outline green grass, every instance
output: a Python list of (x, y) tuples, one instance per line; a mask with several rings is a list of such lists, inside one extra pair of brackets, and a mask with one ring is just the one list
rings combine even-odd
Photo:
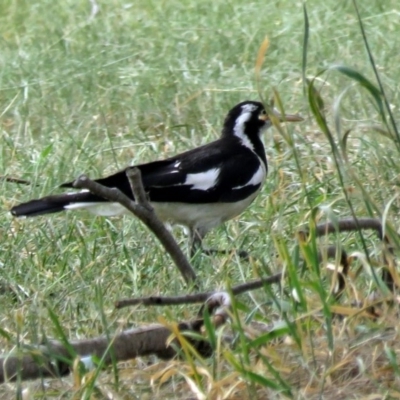
[[(33, 186), (21, 186), (0, 181), (1, 282), (6, 289), (0, 295), (0, 325), (12, 338), (0, 337), (0, 344), (5, 353), (15, 348), (18, 338), (25, 343), (39, 343), (43, 336), (59, 337), (46, 307), (52, 307), (68, 339), (91, 337), (157, 320), (160, 313), (171, 321), (193, 317), (196, 308), (186, 308), (113, 310), (114, 300), (131, 296), (184, 293), (186, 289), (181, 277), (152, 235), (137, 221), (129, 217), (105, 219), (83, 213), (67, 213), (21, 221), (12, 219), (7, 211), (13, 204), (55, 191), (59, 183), (73, 179), (83, 172), (94, 178), (130, 164), (162, 158), (218, 138), (225, 112), (236, 102), (259, 98), (254, 69), (258, 50), (266, 35), (271, 42), (260, 76), (261, 95), (269, 100), (275, 87), (287, 112), (300, 112), (307, 121), (287, 127), (286, 139), (275, 129), (268, 131), (265, 140), (270, 168), (268, 180), (260, 196), (243, 215), (207, 235), (206, 244), (211, 247), (248, 249), (255, 258), (250, 264), (235, 257), (199, 257), (196, 266), (202, 288), (207, 290), (249, 280), (266, 269), (275, 272), (299, 264), (295, 230), (314, 216), (322, 221), (350, 216), (349, 200), (357, 216), (379, 216), (388, 206), (387, 219), (396, 229), (400, 205), (398, 148), (375, 127), (387, 130), (367, 91), (337, 71), (326, 72), (315, 81), (325, 105), (328, 125), (336, 140), (334, 105), (345, 91), (339, 105), (342, 136), (350, 128), (342, 187), (330, 144), (311, 112), (302, 79), (304, 19), (302, 2), (174, 1), (99, 2), (100, 13), (90, 19), (90, 2), (4, 0), (0, 12), (0, 173), (30, 180)], [(275, 287), (241, 297), (233, 327), (240, 335), (234, 350), (222, 350), (206, 363), (212, 375), (202, 381), (204, 391), (224, 380), (224, 390), (237, 383), (238, 398), (279, 397), (290, 392), (295, 398), (339, 398), (341, 390), (356, 398), (375, 393), (383, 396), (398, 396), (399, 376), (394, 367), (400, 358), (397, 336), (379, 341), (379, 334), (397, 326), (395, 311), (386, 309), (377, 321), (353, 317), (343, 322), (331, 319), (328, 311), (320, 313), (329, 283), (323, 286), (311, 262), (299, 277), (306, 303), (299, 307)], [(352, 2), (314, 1), (306, 2), (310, 28), (306, 72), (310, 79), (332, 64), (348, 65), (376, 83)], [(359, 6), (368, 40), (394, 116), (399, 113), (398, 4), (393, 0), (360, 2)], [(151, 398), (157, 393), (167, 398), (187, 398), (188, 386), (176, 373), (163, 385), (150, 386), (150, 379), (168, 365), (156, 360), (149, 368), (145, 358), (119, 367), (120, 385), (115, 388), (111, 369), (100, 374), (95, 386), (100, 393), (110, 389), (128, 398)], [(39, 383), (24, 383), (36, 397), (72, 398), (77, 389), (69, 379), (49, 382), (51, 391), (45, 395)], [(248, 322), (269, 323), (284, 318), (295, 322), (275, 335), (265, 337)], [(355, 292), (366, 298), (371, 280), (363, 272), (343, 302), (349, 308)], [(342, 235), (338, 238), (347, 250), (364, 250), (358, 234)], [(372, 233), (363, 235), (372, 258), (378, 258), (382, 249)], [(18, 384), (0, 386), (1, 395), (14, 398)], [(177, 360), (169, 366), (190, 374), (189, 364)], [(185, 251), (187, 244), (181, 228), (173, 229)], [(315, 252), (312, 241), (303, 252)], [(243, 380), (239, 384), (234, 371), (238, 371)], [(208, 398), (218, 398), (210, 390)]]

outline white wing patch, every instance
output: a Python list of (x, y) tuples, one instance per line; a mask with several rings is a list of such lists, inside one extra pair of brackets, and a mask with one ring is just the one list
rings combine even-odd
[(244, 128), (245, 128), (245, 124), (251, 117), (252, 113), (256, 110), (257, 106), (250, 104), (246, 104), (242, 106), (242, 112), (240, 116), (236, 119), (235, 125), (233, 129), (234, 135), (238, 137), (241, 141), (243, 145), (252, 150), (254, 150), (254, 146), (253, 145), (245, 133)]
[(202, 173), (188, 174), (184, 183), (184, 185), (192, 185), (192, 189), (207, 190), (215, 186), (217, 182), (220, 171), (220, 168), (214, 168)]
[(120, 215), (127, 212), (127, 210), (121, 204), (113, 202), (77, 202), (64, 206), (64, 209), (68, 210), (85, 209), (92, 213), (96, 215), (103, 216), (115, 216)]
[(233, 190), (237, 190), (245, 187), (250, 185), (255, 186), (263, 183), (266, 177), (266, 170), (264, 165), (261, 161), (259, 167), (255, 173), (247, 183), (243, 185), (234, 187)]
[(71, 192), (65, 193), (66, 195), (71, 196), (76, 195), (78, 193), (86, 193), (90, 191), (87, 189), (83, 189), (78, 192)]

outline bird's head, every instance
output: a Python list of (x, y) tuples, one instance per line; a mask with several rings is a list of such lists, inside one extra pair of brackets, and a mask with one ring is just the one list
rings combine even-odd
[[(224, 122), (223, 130), (222, 132), (223, 136), (232, 135), (239, 137), (243, 141), (260, 136), (262, 132), (272, 126), (271, 116), (266, 111), (264, 106), (261, 102), (251, 101), (246, 101), (238, 104), (230, 110)], [(298, 115), (290, 114), (282, 115), (275, 109), (271, 109), (274, 116), (281, 122), (294, 122), (304, 120)]]

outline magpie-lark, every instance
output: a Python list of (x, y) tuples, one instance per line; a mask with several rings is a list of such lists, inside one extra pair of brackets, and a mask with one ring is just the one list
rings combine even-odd
[[(240, 214), (250, 205), (260, 191), (267, 174), (267, 160), (261, 137), (262, 132), (272, 125), (271, 121), (262, 104), (254, 101), (246, 101), (236, 105), (228, 112), (223, 125), (221, 137), (216, 141), (163, 160), (137, 165), (141, 172), (144, 187), (158, 217), (163, 221), (184, 225), (190, 229), (192, 254), (199, 247), (204, 236), (212, 228)], [(118, 203), (111, 203), (87, 191), (80, 191), (48, 196), (12, 207), (11, 212), (13, 216), (34, 216), (68, 210), (87, 209), (98, 215), (109, 216), (121, 214), (126, 210)], [(97, 182), (108, 187), (116, 187), (133, 199), (125, 169), (105, 178), (98, 179)], [(277, 111), (273, 112), (282, 121), (302, 121), (301, 117), (294, 115), (281, 116)], [(64, 188), (73, 188), (73, 181), (60, 185)]]

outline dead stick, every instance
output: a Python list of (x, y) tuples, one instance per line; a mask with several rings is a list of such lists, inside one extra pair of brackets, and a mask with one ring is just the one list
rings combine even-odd
[(98, 196), (113, 202), (118, 202), (134, 214), (138, 218), (154, 233), (171, 257), (187, 283), (194, 283), (196, 279), (196, 275), (192, 267), (173, 237), (165, 227), (163, 223), (158, 219), (146, 197), (141, 179), (140, 172), (136, 167), (128, 170), (127, 176), (138, 197), (136, 199), (137, 203), (133, 201), (117, 188), (109, 188), (89, 179), (86, 175), (81, 175), (74, 183), (74, 187), (86, 189)]
[[(144, 356), (155, 353), (159, 358), (167, 359), (172, 358), (176, 353), (173, 346), (167, 346), (167, 340), (171, 334), (171, 330), (163, 325), (156, 324), (140, 328), (127, 330), (115, 335), (111, 340), (112, 344), (110, 349), (110, 342), (107, 337), (101, 337), (71, 341), (68, 346), (74, 350), (72, 355), (69, 350), (62, 342), (53, 340), (49, 341), (44, 345), (24, 350), (19, 356), (12, 353), (8, 356), (0, 357), (0, 384), (9, 381), (15, 381), (19, 378), (23, 380), (34, 379), (41, 377), (55, 377), (70, 374), (71, 362), (76, 356), (104, 359), (104, 365), (109, 365), (112, 361), (111, 353), (119, 361), (133, 359), (138, 356)], [(203, 320), (197, 320), (190, 322), (183, 322), (177, 325), (180, 331), (191, 331), (198, 332)]]
[[(383, 240), (383, 231), (382, 224), (380, 220), (375, 218), (357, 218), (357, 220), (349, 218), (339, 220), (337, 223), (329, 222), (323, 223), (316, 225), (316, 236), (322, 236), (336, 232), (340, 232), (355, 231), (361, 229), (370, 229), (375, 230), (380, 240)], [(303, 233), (308, 234), (309, 230), (310, 230), (308, 226), (305, 226), (299, 229), (299, 233)]]
[(31, 185), (31, 182), (30, 182), (26, 180), (21, 179), (7, 176), (0, 176), (0, 179), (5, 181), (8, 182), (20, 184), (27, 185)]
[[(14, 352), (9, 355), (0, 358), (0, 382), (33, 379), (41, 377), (56, 377), (68, 374), (77, 356), (90, 368), (95, 359), (103, 360), (104, 365), (110, 364), (113, 360), (122, 361), (155, 353), (160, 358), (168, 359), (176, 356), (176, 348), (179, 347), (180, 333), (174, 340), (175, 347), (168, 343), (171, 333), (192, 332), (199, 333), (204, 322), (202, 318), (198, 318), (177, 324), (165, 325), (155, 324), (145, 327), (127, 330), (117, 334), (110, 339), (104, 336), (95, 338), (71, 341), (68, 345), (59, 341), (50, 340), (38, 347), (21, 347), (18, 352)], [(216, 292), (206, 300), (198, 314), (201, 315), (206, 307), (212, 317), (211, 321), (215, 328), (225, 323), (230, 315), (231, 302), (229, 294), (225, 292)], [(187, 339), (202, 356), (207, 357), (212, 354), (212, 348), (206, 339), (195, 339), (187, 337)]]
[[(117, 309), (139, 304), (144, 305), (164, 306), (171, 305), (202, 303), (204, 302), (218, 291), (209, 291), (211, 292), (206, 292), (187, 295), (166, 297), (160, 296), (155, 296), (136, 298), (123, 299), (116, 302), (115, 306)], [(248, 291), (254, 290), (270, 284), (277, 283), (282, 279), (282, 273), (277, 273), (277, 274), (242, 284), (232, 287), (231, 291), (233, 295), (239, 295)]]

